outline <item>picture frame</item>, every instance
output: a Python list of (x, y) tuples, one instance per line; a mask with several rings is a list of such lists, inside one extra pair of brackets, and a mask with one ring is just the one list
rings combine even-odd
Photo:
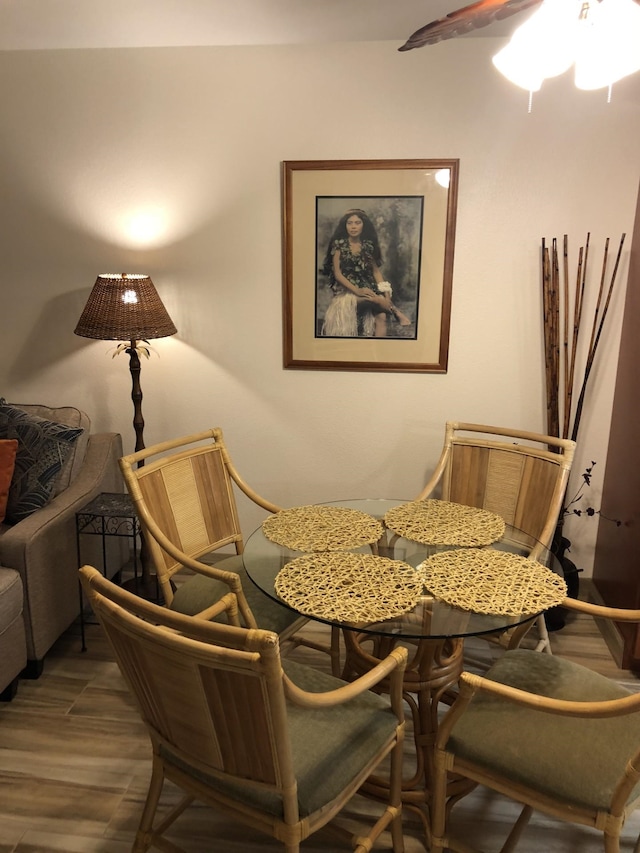
[(285, 368), (324, 370), (447, 373), (448, 363), (459, 159), (411, 160), (282, 161), (283, 202), (283, 347)]

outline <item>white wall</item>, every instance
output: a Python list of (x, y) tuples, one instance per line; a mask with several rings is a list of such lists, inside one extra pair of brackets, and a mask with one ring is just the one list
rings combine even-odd
[[(545, 84), (528, 115), (527, 95), (501, 79), (489, 63), (496, 39), (462, 39), (405, 54), (397, 54), (395, 43), (341, 43), (325, 46), (68, 51), (0, 53), (0, 247), (2, 288), (0, 394), (14, 401), (77, 404), (89, 410), (96, 428), (118, 430), (132, 450), (130, 380), (126, 356), (110, 359), (109, 344), (74, 337), (73, 329), (98, 272), (150, 273), (178, 328), (178, 336), (154, 343), (158, 355), (142, 367), (146, 443), (221, 424), (238, 467), (256, 488), (281, 505), (360, 496), (413, 497), (437, 458), (446, 418), (455, 418), (545, 431), (539, 261), (540, 239), (568, 234), (573, 258), (590, 230), (593, 274), (598, 279), (605, 237), (631, 233), (640, 172), (640, 74), (616, 86), (609, 105), (604, 92), (577, 92), (568, 77)], [(461, 158), (449, 363), (447, 375), (304, 371), (282, 369), (280, 163), (284, 160), (432, 158)], [(590, 496), (596, 505), (605, 461), (627, 263), (625, 254), (581, 434), (576, 472), (592, 459), (599, 462)], [(150, 210), (162, 226), (148, 243), (131, 233), (131, 217)], [(588, 566), (596, 522), (579, 520), (583, 547), (579, 557)], [(259, 517), (243, 508), (247, 530)]]

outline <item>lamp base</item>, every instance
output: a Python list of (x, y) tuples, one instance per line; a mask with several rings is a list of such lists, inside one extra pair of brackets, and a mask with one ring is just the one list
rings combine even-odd
[(145, 536), (141, 533), (140, 538), (140, 546), (139, 557), (140, 573), (131, 578), (129, 578), (121, 584), (122, 588), (148, 601), (155, 603), (160, 603), (161, 596), (157, 576), (152, 570), (153, 564), (148, 548)]
[(128, 579), (121, 584), (122, 588), (146, 600), (154, 603), (158, 603), (160, 597), (158, 584), (156, 574), (151, 575), (142, 575)]

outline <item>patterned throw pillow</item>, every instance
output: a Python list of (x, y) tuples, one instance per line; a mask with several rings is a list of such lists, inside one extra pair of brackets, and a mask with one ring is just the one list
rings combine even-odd
[(4, 399), (0, 399), (0, 438), (19, 440), (14, 472), (9, 493), (5, 519), (7, 523), (14, 524), (27, 517), (34, 511), (46, 505), (51, 498), (56, 479), (73, 445), (84, 430), (63, 425), (27, 413), (5, 403)]
[(0, 439), (0, 523), (4, 520), (5, 516), (9, 490), (13, 475), (18, 442), (14, 439)]

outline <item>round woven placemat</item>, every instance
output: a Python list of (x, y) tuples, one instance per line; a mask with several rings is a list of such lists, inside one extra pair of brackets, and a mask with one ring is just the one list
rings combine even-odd
[(403, 537), (422, 544), (448, 546), (478, 546), (491, 544), (503, 536), (505, 529), (505, 522), (501, 517), (487, 510), (439, 500), (427, 499), (403, 504), (388, 511), (384, 517), (385, 524), (389, 529)]
[(466, 549), (443, 552), (433, 555), (418, 566), (423, 575), (425, 587), (436, 597), (455, 607), (482, 614), (516, 616), (527, 613), (537, 613), (562, 603), (567, 594), (566, 583), (561, 577), (537, 562), (515, 554), (491, 549)]
[(406, 563), (372, 555), (324, 552), (296, 558), (284, 566), (276, 577), (275, 590), (282, 600), (303, 614), (326, 619), (352, 623), (376, 622), (394, 617), (413, 609), (422, 593), (423, 582), (421, 573)]
[(266, 538), (282, 546), (298, 551), (333, 551), (358, 547), (376, 542), (383, 535), (384, 529), (381, 522), (361, 511), (342, 507), (316, 506), (302, 506), (283, 510), (266, 519), (261, 526)]

